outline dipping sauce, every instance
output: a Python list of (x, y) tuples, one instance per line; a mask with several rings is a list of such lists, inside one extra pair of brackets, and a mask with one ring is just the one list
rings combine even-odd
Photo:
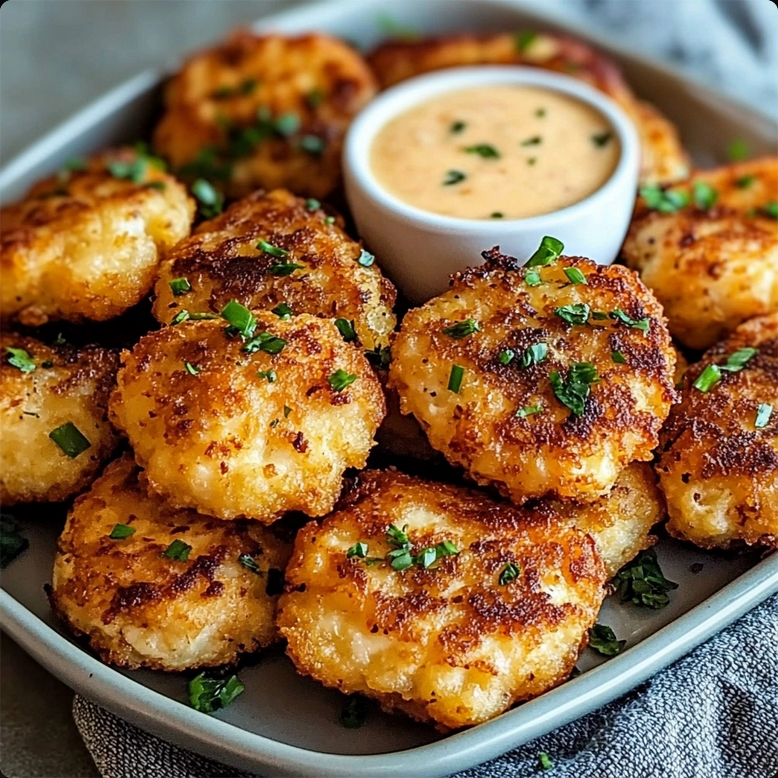
[(378, 132), (371, 149), (372, 173), (388, 192), (410, 205), (433, 213), (467, 219), (517, 219), (550, 213), (580, 201), (599, 189), (612, 175), (621, 154), (619, 141), (606, 118), (595, 109), (571, 96), (545, 88), (516, 85), (487, 85), (444, 93), (395, 117)]

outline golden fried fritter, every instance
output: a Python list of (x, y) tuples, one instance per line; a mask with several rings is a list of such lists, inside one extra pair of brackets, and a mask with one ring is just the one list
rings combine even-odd
[(101, 321), (116, 317), (140, 301), (152, 288), (161, 252), (188, 234), (194, 213), (194, 204), (180, 183), (157, 167), (153, 159), (131, 149), (121, 149), (98, 156), (77, 169), (67, 169), (33, 187), (24, 199), (0, 210), (0, 311), (4, 320), (15, 319), (28, 326), (40, 326), (50, 320)]
[[(177, 245), (162, 264), (156, 287), (155, 317), (167, 324), (182, 310), (219, 312), (232, 298), (253, 309), (270, 309), (285, 303), (294, 314), (307, 313), (328, 318), (342, 318), (353, 323), (359, 342), (367, 349), (386, 347), (396, 322), (392, 309), (396, 296), (393, 285), (383, 277), (372, 256), (349, 238), (337, 224), (328, 222), (320, 209), (284, 190), (276, 190), (268, 194), (257, 193), (231, 206), (224, 214), (199, 226), (195, 234)], [(190, 290), (173, 292), (170, 281), (185, 278)], [(258, 247), (261, 240), (268, 244), (269, 253)]]
[(525, 34), (500, 33), (487, 35), (460, 35), (411, 41), (392, 41), (379, 47), (367, 58), (383, 89), (413, 76), (448, 67), (487, 64), (499, 65), (520, 64), (561, 72), (584, 81), (613, 98), (635, 122), (643, 148), (641, 179), (645, 182), (674, 181), (687, 175), (689, 168), (688, 155), (681, 144), (677, 130), (655, 107), (636, 98), (624, 80), (616, 64), (604, 55), (578, 40), (553, 33)]
[[(494, 486), (519, 505), (529, 499), (547, 496), (589, 501), (608, 492), (620, 472), (630, 461), (651, 459), (660, 428), (674, 399), (673, 376), (675, 356), (659, 305), (637, 276), (623, 266), (602, 267), (587, 259), (565, 257), (548, 266), (519, 269), (516, 259), (486, 251), (487, 264), (453, 276), (450, 290), (407, 314), (392, 348), (390, 383), (400, 394), (402, 413), (412, 413), (425, 429), (431, 444), (479, 484)], [(572, 283), (566, 272), (582, 274), (587, 283)]]
[[(662, 433), (662, 452), (657, 469), (669, 512), (668, 531), (674, 536), (691, 541), (704, 548), (719, 547), (726, 548), (734, 544), (762, 544), (778, 548), (778, 318), (778, 313), (752, 320), (737, 328), (729, 338), (710, 349), (697, 364), (690, 366), (685, 378), (681, 404), (675, 406)], [(736, 372), (720, 368), (728, 364), (735, 367), (744, 362), (744, 366)], [(718, 366), (719, 380), (711, 385), (716, 377), (714, 366)], [(753, 356), (742, 349), (758, 349)]]
[[(90, 346), (79, 349), (67, 345), (50, 347), (36, 339), (5, 332), (0, 337), (2, 360), (0, 364), (0, 417), (2, 432), (0, 451), (0, 501), (4, 505), (28, 502), (53, 502), (63, 500), (86, 489), (117, 446), (118, 439), (107, 419), (108, 399), (119, 363), (118, 353), (101, 347)], [(53, 433), (61, 445), (49, 436)]]
[[(386, 709), (399, 709), (420, 720), (432, 721), (444, 730), (475, 724), (496, 716), (516, 702), (535, 696), (568, 678), (603, 600), (604, 569), (591, 536), (548, 520), (546, 516), (495, 502), (481, 492), (428, 482), (392, 471), (360, 473), (356, 487), (321, 525), (311, 522), (299, 533), (287, 572), (286, 590), (279, 603), (278, 628), (288, 642), (287, 652), (300, 672), (347, 693), (360, 693), (378, 699)], [(404, 531), (409, 545), (403, 553)]]
[(660, 212), (656, 206), (667, 207), (655, 191), (644, 192), (647, 196), (639, 199), (635, 217), (623, 248), (628, 264), (640, 272), (643, 280), (663, 305), (672, 335), (691, 348), (704, 349), (726, 336), (739, 324), (750, 318), (778, 310), (778, 223), (775, 210), (778, 206), (778, 161), (777, 157), (725, 166), (713, 170), (696, 172), (689, 180), (672, 188), (670, 197), (687, 198), (691, 204), (669, 213)]
[(339, 185), (341, 174), (341, 152), (343, 136), (352, 118), (376, 92), (374, 77), (361, 56), (344, 42), (318, 33), (293, 38), (277, 34), (258, 36), (242, 30), (217, 47), (194, 55), (170, 82), (165, 96), (166, 110), (153, 135), (156, 149), (184, 174), (202, 176), (223, 188), (231, 197), (240, 197), (258, 188), (286, 187), (299, 194), (323, 198)]
[(144, 667), (172, 671), (232, 664), (242, 655), (273, 643), (277, 638), (274, 622), (276, 602), (291, 546), (259, 523), (246, 521), (224, 522), (189, 511), (173, 510), (146, 489), (141, 473), (129, 455), (111, 464), (88, 492), (77, 499), (68, 516), (55, 559), (51, 602), (73, 632), (85, 636), (104, 662), (131, 668)]
[(343, 472), (350, 467), (363, 467), (386, 409), (381, 387), (364, 355), (351, 344), (344, 342), (333, 322), (302, 314), (285, 321), (268, 312), (258, 312), (250, 339), (231, 334), (224, 320), (188, 321), (147, 335), (129, 352), (124, 352), (116, 390), (110, 402), (111, 418), (127, 435), (153, 489), (176, 507), (189, 508), (224, 519), (247, 517), (270, 523), (286, 511), (297, 510), (316, 517), (331, 510), (340, 492)]

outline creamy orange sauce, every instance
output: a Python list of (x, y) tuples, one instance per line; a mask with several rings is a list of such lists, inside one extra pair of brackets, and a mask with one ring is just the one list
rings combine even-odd
[(613, 173), (620, 155), (620, 145), (607, 120), (595, 109), (572, 97), (539, 87), (506, 85), (489, 85), (444, 93), (395, 117), (378, 132), (371, 149), (372, 172), (385, 189), (408, 204), (433, 213), (468, 219), (517, 219), (553, 212), (582, 200), (600, 188)]

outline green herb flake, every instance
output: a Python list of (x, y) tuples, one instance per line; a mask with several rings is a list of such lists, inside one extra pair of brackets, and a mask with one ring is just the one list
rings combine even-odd
[(498, 361), (504, 366), (509, 364), (514, 359), (515, 355), (515, 351), (511, 349), (504, 349), (499, 352), (498, 357)]
[(534, 31), (519, 31), (515, 37), (515, 44), (518, 51), (522, 53), (528, 51), (527, 50), (538, 37), (538, 33)]
[(314, 110), (320, 107), (324, 102), (326, 95), (324, 90), (320, 88), (314, 88), (306, 94), (305, 99), (309, 107)]
[(750, 174), (740, 177), (735, 180), (736, 187), (743, 189), (750, 188), (755, 182), (757, 177), (753, 174)]
[(74, 459), (91, 447), (91, 443), (72, 422), (67, 422), (48, 433), (50, 438), (69, 458)]
[(522, 147), (526, 147), (540, 145), (542, 142), (542, 137), (538, 135), (529, 138), (521, 142), (520, 144)]
[(626, 358), (622, 352), (618, 351), (611, 351), (611, 358), (614, 363), (621, 364), (627, 364)]
[(754, 424), (756, 428), (765, 428), (769, 422), (773, 413), (774, 407), (770, 404), (764, 403), (760, 403), (758, 407)]
[(442, 182), (444, 186), (454, 185), (466, 179), (466, 174), (458, 170), (448, 170)]
[(701, 181), (696, 181), (693, 186), (692, 195), (696, 207), (701, 210), (710, 210), (718, 199), (718, 192), (708, 183)]
[(198, 711), (209, 714), (225, 707), (235, 700), (245, 689), (243, 684), (235, 674), (227, 678), (208, 678), (205, 673), (201, 673), (190, 681), (188, 687), (189, 701), (191, 706)]
[(257, 377), (264, 378), (270, 383), (275, 383), (277, 379), (277, 375), (276, 371), (271, 369), (272, 370), (260, 371), (257, 372)]
[(287, 343), (285, 339), (275, 336), (268, 332), (262, 332), (248, 340), (243, 347), (243, 351), (250, 353), (254, 353), (261, 351), (273, 355), (279, 354), (286, 347)]
[(528, 286), (534, 287), (541, 285), (542, 281), (540, 274), (536, 271), (527, 272), (524, 279)]
[(606, 146), (613, 138), (613, 133), (610, 131), (606, 131), (598, 133), (591, 136), (592, 143), (598, 148), (602, 148)]
[(192, 193), (198, 201), (199, 205), (199, 211), (202, 217), (206, 219), (212, 219), (222, 213), (224, 204), (224, 195), (218, 190), (207, 180), (203, 178), (198, 178), (191, 186)]
[(612, 629), (605, 625), (597, 624), (589, 629), (589, 647), (602, 655), (610, 657), (614, 656), (620, 653), (626, 644), (626, 640), (618, 640)]
[(484, 159), (495, 159), (500, 158), (500, 154), (495, 147), (489, 144), (474, 144), (476, 145), (467, 146), (463, 149), (466, 153), (475, 154)]
[(220, 314), (222, 318), (228, 322), (230, 326), (235, 332), (245, 338), (251, 338), (257, 325), (257, 319), (248, 308), (235, 300), (232, 300), (225, 305)]
[(146, 174), (147, 166), (147, 160), (142, 157), (137, 157), (131, 161), (117, 160), (112, 160), (107, 163), (106, 167), (111, 176), (118, 179), (129, 180), (134, 183), (138, 184), (143, 182)]
[(171, 326), (178, 325), (191, 318), (189, 313), (186, 309), (182, 309), (175, 315), (171, 321)]
[(586, 277), (576, 266), (563, 269), (565, 274), (571, 284), (576, 285), (580, 284), (585, 285), (589, 285)]
[(547, 112), (545, 108), (541, 107), (540, 107), (535, 110), (535, 116), (539, 118), (542, 118), (546, 116)]
[(358, 264), (364, 267), (370, 267), (374, 264), (375, 260), (375, 256), (363, 248), (357, 260)]
[(650, 319), (646, 317), (639, 319), (635, 319), (626, 314), (621, 308), (617, 307), (609, 314), (609, 318), (619, 321), (629, 327), (637, 329), (643, 332), (644, 334), (648, 332), (650, 325)]
[(585, 303), (578, 303), (560, 307), (554, 308), (554, 314), (567, 323), (571, 325), (584, 325), (588, 322), (591, 310), (589, 305)]
[(525, 268), (539, 267), (547, 265), (555, 261), (562, 253), (564, 249), (564, 244), (559, 240), (550, 236), (545, 236), (542, 239), (539, 247), (524, 265)]
[(320, 156), (324, 153), (326, 145), (325, 140), (318, 136), (310, 134), (304, 134), (298, 141), (299, 148), (309, 154), (316, 156)]
[(7, 359), (7, 363), (24, 373), (31, 373), (36, 369), (36, 365), (31, 355), (26, 350), (12, 347), (6, 347)]
[(391, 352), (389, 347), (384, 347), (378, 346), (374, 349), (364, 352), (366, 357), (374, 369), (387, 370), (391, 362)]
[(494, 212), (490, 214), (490, 218), (497, 219), (503, 219), (505, 215), (501, 212)]
[(719, 366), (722, 371), (731, 372), (738, 372), (745, 368), (749, 361), (760, 351), (755, 348), (747, 347), (735, 351), (729, 356), (724, 364)]
[(748, 145), (743, 139), (735, 139), (729, 143), (727, 151), (728, 157), (730, 161), (735, 162), (743, 161), (747, 159), (750, 153)]
[(358, 542), (353, 546), (348, 549), (346, 554), (347, 558), (357, 557), (363, 559), (367, 556), (368, 552), (368, 544), (363, 542)]
[(611, 583), (622, 602), (630, 602), (637, 606), (658, 609), (665, 607), (669, 602), (668, 592), (679, 587), (677, 584), (665, 578), (658, 561), (655, 550), (652, 548), (641, 552), (636, 558), (624, 565), (614, 577)]
[(356, 381), (357, 375), (348, 373), (342, 369), (338, 369), (328, 377), (328, 383), (335, 392), (341, 392)]
[(547, 343), (539, 342), (530, 346), (521, 353), (518, 364), (521, 369), (525, 369), (531, 366), (540, 364), (546, 357), (548, 353), (548, 348)]
[(283, 414), (285, 419), (288, 418), (292, 411), (292, 410), (289, 406), (285, 405), (284, 404), (283, 410)]
[(720, 366), (712, 364), (707, 366), (693, 383), (693, 387), (701, 392), (706, 393), (712, 389), (721, 379), (722, 375)]
[(192, 288), (190, 282), (184, 277), (171, 280), (169, 284), (171, 291), (175, 297), (181, 296), (189, 292)]
[(128, 538), (133, 535), (137, 530), (133, 527), (125, 524), (117, 523), (113, 528), (108, 537), (113, 540), (123, 540)]
[(691, 201), (691, 197), (687, 192), (676, 190), (666, 190), (657, 185), (650, 185), (639, 188), (640, 194), (647, 208), (651, 210), (656, 210), (662, 213), (674, 213), (689, 205)]
[(466, 122), (459, 120), (461, 121), (455, 121), (451, 124), (449, 129), (452, 134), (457, 134), (462, 132), (466, 127)]
[(176, 561), (186, 562), (193, 547), (179, 539), (175, 539), (170, 544), (165, 551), (161, 553), (161, 556)]
[(283, 302), (272, 308), (271, 312), (277, 316), (282, 320), (288, 320), (293, 316), (293, 312), (290, 306), (287, 303)]
[(451, 368), (448, 384), (448, 390), (459, 394), (461, 387), (465, 372), (465, 368), (459, 365), (454, 364)]
[(335, 217), (333, 216), (326, 216), (324, 219), (324, 223), (328, 225), (331, 225), (335, 223)]
[(367, 717), (367, 702), (364, 697), (357, 695), (349, 697), (343, 706), (340, 715), (340, 722), (343, 727), (351, 729), (357, 729), (363, 726)]
[(271, 244), (263, 239), (260, 239), (256, 247), (258, 249), (265, 253), (277, 258), (284, 258), (288, 256), (289, 252), (288, 250)]
[(337, 318), (334, 323), (345, 342), (353, 342), (357, 340), (357, 336), (354, 325), (355, 324), (354, 320), (348, 320), (344, 318)]
[(0, 516), (0, 569), (4, 569), (29, 547), (29, 540), (21, 535), (18, 530), (18, 525), (14, 517), (9, 514), (3, 513)]
[(553, 766), (553, 762), (549, 756), (546, 752), (540, 752), (538, 755), (538, 764), (540, 768), (544, 770), (550, 770)]
[(778, 220), (778, 201), (773, 201), (768, 203), (762, 208), (761, 213), (762, 215), (775, 220)]
[(570, 409), (574, 415), (581, 416), (584, 412), (586, 400), (590, 393), (591, 384), (596, 383), (599, 379), (596, 368), (592, 363), (584, 362), (578, 362), (571, 365), (566, 379), (562, 378), (558, 371), (554, 371), (548, 376), (556, 398), (564, 405)]
[(305, 268), (304, 266), (296, 263), (285, 261), (281, 261), (274, 264), (268, 268), (268, 272), (272, 275), (278, 277), (283, 277), (291, 275), (296, 270)]
[(443, 329), (443, 334), (444, 334), (456, 340), (460, 340), (480, 331), (480, 324), (473, 319), (470, 318)]
[(526, 418), (530, 416), (542, 413), (544, 409), (542, 405), (538, 404), (534, 404), (536, 405), (531, 405), (520, 408), (517, 410), (515, 415), (519, 418)]
[(273, 128), (278, 135), (287, 138), (292, 136), (299, 130), (301, 123), (300, 117), (296, 113), (288, 112), (276, 117), (273, 123)]
[(308, 198), (305, 202), (305, 208), (310, 211), (318, 210), (321, 206), (321, 202), (314, 198)]
[(516, 579), (520, 575), (521, 569), (520, 565), (511, 562), (505, 566), (499, 575), (498, 582), (500, 586), (505, 586), (511, 581)]
[(246, 554), (241, 554), (238, 558), (238, 562), (244, 567), (250, 571), (261, 576), (262, 572), (260, 566), (258, 565), (253, 556)]

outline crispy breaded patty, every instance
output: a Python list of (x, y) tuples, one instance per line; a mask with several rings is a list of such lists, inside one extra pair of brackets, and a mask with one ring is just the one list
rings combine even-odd
[[(674, 407), (662, 434), (661, 456), (657, 466), (661, 487), (666, 497), (669, 515), (668, 532), (706, 548), (746, 543), (778, 547), (778, 317), (777, 313), (744, 323), (727, 339), (707, 351), (701, 361), (689, 368), (685, 377), (681, 403)], [(740, 371), (721, 369), (738, 352), (734, 365), (751, 354), (741, 349), (758, 349)], [(719, 367), (720, 380), (710, 385), (715, 378), (714, 365)], [(694, 387), (695, 382), (702, 386), (706, 391)]]
[[(549, 495), (589, 502), (606, 493), (629, 462), (651, 459), (659, 431), (674, 398), (673, 373), (675, 358), (660, 306), (634, 273), (620, 266), (602, 267), (587, 259), (566, 257), (544, 267), (519, 269), (517, 260), (486, 251), (487, 264), (453, 276), (450, 290), (406, 315), (392, 348), (390, 383), (400, 394), (402, 412), (417, 417), (433, 446), (480, 484), (494, 486), (516, 503)], [(587, 283), (571, 283), (566, 272), (582, 274)]]
[(518, 701), (530, 698), (568, 678), (603, 599), (604, 569), (591, 536), (550, 521), (544, 516), (498, 503), (478, 491), (428, 482), (390, 470), (361, 473), (355, 488), (321, 525), (311, 522), (298, 535), (279, 606), (278, 629), (288, 642), (287, 652), (300, 672), (347, 693), (361, 693), (379, 700), (386, 709), (398, 709), (445, 730), (476, 724), (498, 715)]
[(0, 367), (0, 418), (3, 442), (0, 446), (0, 501), (4, 505), (28, 502), (57, 502), (78, 493), (88, 486), (115, 449), (119, 440), (107, 419), (108, 396), (114, 383), (119, 361), (117, 352), (96, 346), (77, 348), (66, 345), (51, 347), (34, 338), (4, 332), (0, 337), (1, 362)]
[(270, 523), (288, 510), (298, 510), (315, 517), (331, 510), (340, 492), (343, 472), (350, 467), (363, 468), (385, 409), (382, 389), (363, 353), (343, 339), (333, 323), (303, 313), (285, 322), (270, 312), (258, 312), (250, 338), (231, 334), (223, 320), (189, 321), (147, 335), (129, 352), (123, 352), (117, 388), (110, 401), (111, 418), (127, 435), (152, 488), (176, 507), (189, 508), (224, 519), (247, 517)]
[(0, 209), (0, 311), (4, 320), (15, 319), (28, 326), (40, 326), (51, 320), (106, 320), (117, 316), (140, 301), (151, 290), (162, 251), (188, 234), (195, 209), (183, 186), (142, 154), (130, 149), (119, 149), (89, 160), (82, 169), (66, 170), (34, 186), (23, 200)]
[(553, 33), (500, 33), (485, 35), (458, 35), (414, 41), (392, 41), (379, 46), (368, 58), (382, 89), (419, 74), (449, 67), (485, 64), (503, 65), (516, 64), (534, 66), (563, 73), (584, 81), (614, 98), (634, 121), (641, 138), (643, 153), (641, 180), (646, 181), (674, 181), (687, 175), (689, 168), (688, 156), (680, 141), (677, 128), (653, 106), (638, 100), (624, 80), (616, 64), (604, 55), (578, 40)]
[[(182, 241), (170, 251), (162, 265), (156, 286), (155, 317), (167, 324), (182, 310), (218, 312), (233, 298), (252, 309), (270, 309), (285, 303), (294, 314), (307, 313), (328, 318), (342, 318), (352, 323), (359, 341), (367, 350), (387, 346), (396, 322), (392, 309), (396, 298), (395, 288), (381, 273), (372, 256), (346, 235), (339, 225), (329, 222), (318, 206), (297, 198), (286, 190), (276, 190), (268, 194), (256, 193), (232, 205), (224, 214), (200, 225), (193, 236)], [(189, 291), (173, 290), (170, 282), (184, 278)], [(271, 253), (259, 248), (263, 240)]]
[(341, 152), (343, 136), (354, 115), (373, 97), (376, 89), (373, 75), (359, 53), (342, 41), (317, 33), (292, 38), (277, 34), (257, 36), (243, 30), (216, 47), (194, 55), (168, 85), (165, 98), (166, 110), (154, 133), (155, 148), (178, 169), (191, 176), (201, 175), (224, 189), (231, 197), (240, 197), (257, 188), (286, 187), (299, 194), (323, 198), (339, 185), (341, 174)]
[(172, 671), (232, 664), (243, 654), (252, 652), (277, 640), (274, 622), (276, 602), (291, 546), (256, 521), (223, 522), (193, 511), (172, 509), (146, 489), (141, 472), (128, 454), (111, 464), (87, 493), (76, 499), (59, 542), (53, 570), (52, 604), (73, 632), (84, 637), (105, 662), (129, 668), (144, 667)]
[[(674, 212), (665, 213), (649, 208), (646, 198), (640, 198), (623, 251), (629, 265), (639, 271), (643, 280), (663, 305), (672, 334), (690, 348), (704, 349), (726, 336), (744, 320), (778, 310), (778, 224), (774, 210), (778, 201), (778, 161), (778, 156), (696, 172), (688, 181), (671, 190), (689, 198), (690, 204)], [(696, 207), (695, 200), (706, 206), (714, 198), (711, 208)]]

